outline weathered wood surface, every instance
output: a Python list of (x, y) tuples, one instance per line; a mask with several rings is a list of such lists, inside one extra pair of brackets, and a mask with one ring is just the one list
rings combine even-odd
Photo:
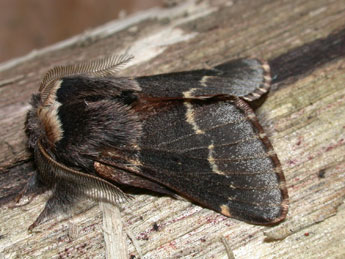
[(227, 258), (225, 239), (235, 258), (345, 258), (345, 208), (344, 204), (345, 188), (345, 28), (345, 2), (341, 0), (254, 0), (232, 1), (218, 0), (214, 1), (189, 1), (172, 8), (150, 10), (106, 25), (50, 47), (0, 65), (0, 180), (0, 258), (59, 257), (104, 258), (112, 234), (109, 228), (116, 220), (102, 223), (102, 213), (97, 205), (66, 221), (51, 220), (38, 227), (37, 231), (30, 233), (26, 230), (44, 206), (47, 194), (38, 195), (29, 205), (13, 209), (9, 208), (10, 202), (23, 187), (33, 170), (31, 155), (25, 150), (24, 120), (30, 96), (37, 91), (41, 77), (51, 66), (90, 59), (110, 54), (127, 52), (137, 57), (123, 73), (127, 75), (144, 75), (190, 69), (216, 64), (241, 56), (258, 56), (270, 61), (274, 77), (274, 88), (258, 106), (256, 112), (282, 162), (290, 197), (290, 208), (286, 222), (274, 227), (255, 226), (224, 217), (214, 212), (185, 201), (145, 194), (136, 195), (134, 200), (124, 205), (120, 213), (129, 255), (138, 256), (137, 246), (144, 258)]

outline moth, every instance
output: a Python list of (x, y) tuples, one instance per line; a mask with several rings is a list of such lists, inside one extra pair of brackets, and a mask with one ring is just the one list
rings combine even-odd
[(37, 170), (33, 183), (40, 182), (52, 189), (52, 194), (40, 215), (30, 227), (32, 229), (60, 208), (72, 206), (79, 196), (118, 204), (128, 199), (128, 195), (122, 191), (123, 187), (130, 186), (145, 189), (169, 196), (179, 195), (224, 215), (255, 224), (274, 224), (283, 220), (286, 216), (288, 208), (288, 196), (281, 164), (266, 134), (248, 103), (259, 98), (269, 90), (271, 80), (269, 64), (254, 58), (232, 60), (212, 68), (140, 77), (117, 77), (117, 70), (132, 58), (127, 56), (110, 56), (110, 57), (74, 65), (60, 66), (51, 69), (42, 80), (38, 94), (33, 95), (25, 126), (29, 147), (33, 152)]

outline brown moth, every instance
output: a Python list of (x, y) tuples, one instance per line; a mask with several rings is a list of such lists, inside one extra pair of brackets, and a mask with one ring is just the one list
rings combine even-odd
[(283, 173), (279, 160), (270, 142), (253, 111), (247, 103), (259, 98), (268, 91), (271, 79), (269, 65), (257, 59), (238, 59), (218, 65), (213, 68), (132, 78), (116, 76), (116, 70), (132, 58), (127, 56), (112, 56), (108, 58), (80, 64), (57, 67), (49, 71), (42, 81), (38, 94), (32, 95), (32, 108), (27, 114), (26, 129), (29, 147), (33, 150), (37, 169), (35, 179), (53, 189), (53, 193), (42, 212), (30, 228), (34, 227), (47, 217), (57, 211), (73, 205), (80, 195), (117, 204), (129, 198), (122, 190), (125, 186), (137, 187), (172, 196), (178, 194), (196, 203), (228, 216), (256, 224), (273, 224), (281, 221), (286, 217), (288, 206), (288, 196)]

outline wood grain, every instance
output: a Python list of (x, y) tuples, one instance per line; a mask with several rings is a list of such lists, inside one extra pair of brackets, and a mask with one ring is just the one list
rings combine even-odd
[[(23, 126), (31, 95), (38, 90), (40, 79), (50, 67), (127, 51), (137, 57), (122, 73), (126, 75), (145, 75), (199, 68), (217, 64), (236, 57), (254, 56), (266, 59), (271, 63), (274, 78), (272, 91), (260, 102), (255, 104), (256, 112), (272, 143), (282, 163), (290, 196), (290, 209), (286, 221), (274, 227), (254, 226), (231, 219), (186, 201), (146, 194), (135, 195), (135, 199), (123, 205), (121, 212), (123, 228), (131, 234), (144, 258), (226, 258), (230, 247), (235, 258), (341, 258), (345, 256), (344, 204), (345, 188), (345, 115), (345, 2), (341, 0), (282, 0), (232, 1), (219, 0), (215, 1), (188, 1), (172, 8), (154, 9), (112, 22), (81, 35), (0, 65), (0, 170), (0, 255), (6, 258), (39, 257), (52, 257), (105, 258), (106, 252), (101, 210), (96, 206), (73, 217), (73, 225), (67, 220), (54, 219), (42, 224), (34, 233), (28, 233), (27, 229), (43, 207), (48, 194), (39, 195), (27, 206), (10, 209), (11, 201), (22, 188), (34, 169), (30, 153), (26, 150)], [(138, 252), (131, 239), (127, 238), (128, 254), (138, 256)], [(224, 246), (224, 236), (228, 246)]]

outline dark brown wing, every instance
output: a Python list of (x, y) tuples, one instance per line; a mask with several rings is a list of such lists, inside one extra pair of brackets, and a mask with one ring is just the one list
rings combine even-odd
[(250, 107), (243, 101), (235, 96), (225, 100), (215, 99), (187, 101), (167, 101), (163, 103), (148, 104), (137, 111), (142, 120), (142, 135), (136, 149), (125, 149), (113, 151), (112, 155), (106, 155), (101, 158), (103, 169), (98, 171), (103, 175), (104, 169), (110, 170), (110, 174), (117, 174), (119, 169), (147, 180), (148, 185), (143, 187), (159, 192), (159, 189), (155, 190), (155, 185), (162, 186), (222, 214), (257, 224), (273, 224), (285, 218), (287, 211), (287, 193), (283, 173), (278, 159), (267, 137), (263, 131)]
[(178, 97), (187, 98), (220, 95), (235, 96), (241, 97), (248, 101), (252, 101), (258, 98), (268, 91), (271, 82), (270, 69), (269, 65), (265, 62), (258, 59), (237, 59), (219, 65), (211, 69), (207, 69), (188, 71), (141, 77), (135, 78), (142, 89), (143, 94), (151, 97), (166, 98), (174, 98)]

